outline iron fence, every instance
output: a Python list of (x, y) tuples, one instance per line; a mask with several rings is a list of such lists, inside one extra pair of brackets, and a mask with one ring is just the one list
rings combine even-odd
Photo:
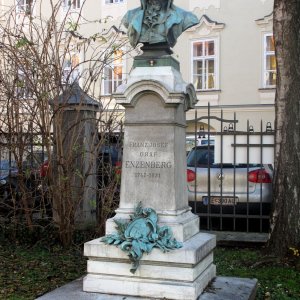
[[(53, 180), (49, 182), (49, 175), (48, 168), (52, 163), (52, 171), (55, 163), (54, 146), (55, 141), (51, 133), (51, 141), (47, 142), (48, 148), (43, 141), (44, 134), (35, 132), (27, 133), (12, 134), (6, 133), (0, 134), (0, 219), (24, 214), (25, 210), (31, 214), (35, 214), (35, 218), (47, 218), (52, 217), (52, 196), (49, 192), (49, 185), (53, 184)], [(98, 143), (94, 146), (98, 154), (95, 161), (96, 167), (95, 172), (90, 174), (96, 178), (96, 203), (93, 204), (92, 213), (96, 213), (99, 219), (105, 212), (110, 213), (109, 205), (115, 208), (118, 199), (120, 182), (116, 175), (121, 169), (120, 161), (122, 156), (122, 151), (123, 131), (121, 126), (119, 132), (107, 133), (99, 131)], [(87, 156), (82, 155), (88, 165), (90, 162)], [(24, 198), (29, 206), (24, 208)], [(78, 148), (74, 147), (74, 151)], [(105, 205), (105, 209), (101, 208)]]
[(45, 146), (43, 142), (43, 134), (35, 132), (5, 133), (3, 131), (0, 135), (0, 217), (13, 217), (30, 209), (33, 213), (46, 211), (51, 212), (51, 209), (46, 201), (44, 195), (40, 189), (41, 179), (41, 169), (43, 165), (48, 158), (48, 154)]
[(187, 136), (193, 135), (194, 147), (190, 151), (187, 158), (188, 172), (188, 187), (189, 203), (194, 213), (200, 216), (200, 230), (254, 233), (267, 233), (269, 229), (269, 223), (272, 200), (272, 185), (274, 158), (274, 132), (272, 128), (272, 122), (262, 120), (254, 127), (249, 120), (240, 123), (235, 112), (232, 118), (225, 117), (222, 109), (219, 115), (212, 114), (210, 107), (200, 109), (201, 117), (198, 108), (195, 112), (194, 123), (194, 132), (189, 132)]
[[(254, 233), (254, 239), (257, 239), (257, 233), (265, 233), (269, 231), (269, 222), (272, 199), (272, 182), (274, 159), (274, 133), (271, 121), (261, 121), (253, 126), (249, 120), (240, 120), (235, 112), (231, 118), (221, 110), (218, 115), (211, 113), (210, 106), (195, 110), (193, 129), (187, 133), (187, 137), (192, 136), (193, 149), (189, 148), (190, 152), (187, 158), (188, 171), (192, 172), (188, 178), (188, 189), (189, 203), (194, 213), (200, 215), (200, 229), (205, 230), (223, 232), (237, 232)], [(19, 174), (20, 162), (23, 174), (28, 175), (39, 174), (41, 165), (48, 158), (41, 134), (31, 134), (30, 138), (24, 135), (20, 144), (16, 143), (17, 137), (1, 135), (0, 146), (0, 165), (8, 164), (8, 169), (2, 173), (8, 172), (9, 178)], [(107, 142), (113, 147), (100, 147), (100, 162), (113, 167), (119, 160), (119, 155), (122, 148), (122, 134)], [(107, 177), (103, 177), (103, 165), (98, 165), (98, 190), (102, 191), (107, 185)], [(22, 158), (18, 165), (14, 158), (16, 153), (13, 154), (12, 143), (16, 146), (15, 151), (24, 151), (16, 156)], [(39, 191), (35, 188), (32, 194), (33, 198), (37, 198)], [(9, 192), (2, 189), (1, 193), (2, 197)], [(5, 178), (0, 178), (3, 187)], [(113, 158), (116, 151), (116, 158), (114, 162)], [(99, 194), (99, 199), (104, 197)], [(100, 140), (106, 140), (103, 136)], [(27, 181), (28, 185), (33, 181)], [(29, 190), (34, 189), (30, 185)]]

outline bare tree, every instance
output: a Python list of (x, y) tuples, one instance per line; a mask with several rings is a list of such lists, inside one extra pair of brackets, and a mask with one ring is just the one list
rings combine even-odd
[[(124, 53), (117, 50), (123, 49), (126, 43), (120, 31), (95, 33), (85, 37), (80, 31), (80, 27), (102, 21), (87, 20), (82, 17), (81, 12), (61, 17), (61, 1), (46, 0), (47, 5), (51, 7), (46, 16), (27, 13), (21, 18), (17, 18), (16, 9), (12, 8), (1, 17), (0, 28), (1, 33), (0, 48), (1, 63), (0, 68), (0, 84), (1, 106), (0, 122), (2, 144), (10, 157), (18, 163), (18, 188), (12, 196), (11, 210), (16, 218), (17, 207), (25, 217), (29, 228), (33, 227), (33, 218), (38, 184), (35, 177), (34, 190), (28, 179), (34, 175), (32, 166), (28, 165), (24, 166), (24, 160), (35, 148), (45, 150), (48, 161), (46, 181), (47, 189), (46, 194), (40, 192), (39, 199), (46, 199), (54, 209), (55, 219), (63, 244), (67, 246), (72, 242), (72, 235), (75, 229), (77, 212), (82, 202), (83, 190), (91, 173), (95, 173), (94, 160), (84, 172), (78, 167), (78, 163), (87, 157), (87, 150), (80, 148), (79, 136), (82, 120), (76, 112), (68, 129), (64, 123), (64, 114), (68, 105), (68, 96), (63, 103), (60, 95), (71, 95), (75, 82), (79, 83), (82, 89), (101, 105), (102, 109), (97, 115), (96, 121), (100, 134), (94, 134), (94, 141), (88, 152), (97, 155), (108, 134), (120, 128), (122, 114), (111, 101), (112, 98), (102, 97), (101, 83), (111, 63)], [(117, 191), (117, 176), (112, 178), (105, 186), (99, 187), (103, 202), (101, 207), (106, 207), (106, 200), (110, 211), (116, 201), (110, 196)], [(102, 189), (106, 188), (111, 192), (105, 193)], [(43, 9), (43, 0), (39, 7)], [(98, 220), (102, 225), (104, 220)], [(105, 112), (109, 106), (109, 113)], [(106, 193), (110, 197), (103, 197)]]
[(272, 251), (279, 255), (285, 255), (289, 247), (300, 247), (300, 141), (300, 37), (300, 0), (275, 0), (274, 7), (274, 25), (275, 45), (277, 61), (277, 71), (276, 110), (276, 150), (274, 188), (274, 201), (273, 214), (271, 228), (271, 238), (269, 244)]

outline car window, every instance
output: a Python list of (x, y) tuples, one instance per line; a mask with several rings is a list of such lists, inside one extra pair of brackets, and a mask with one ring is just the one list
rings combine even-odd
[(24, 162), (24, 166), (27, 167), (32, 167), (36, 168), (42, 165), (48, 158), (47, 153), (40, 151), (42, 152), (33, 152), (28, 155), (27, 156)]
[(190, 153), (187, 159), (187, 165), (190, 167), (207, 167), (208, 165), (212, 165), (214, 162), (214, 150), (212, 149), (208, 150), (208, 148), (194, 148)]
[(226, 169), (235, 168), (264, 168), (267, 166), (260, 164), (250, 164), (245, 163), (241, 164), (237, 164), (235, 165), (231, 163), (214, 163), (214, 147), (210, 148), (210, 155), (208, 155), (208, 148), (204, 147), (196, 147), (198, 148), (193, 148), (190, 152), (187, 158), (187, 166), (190, 167), (208, 167), (208, 165), (212, 168), (221, 168)]
[(208, 145), (210, 142), (210, 145), (215, 145), (215, 141), (214, 140), (210, 140), (210, 141), (207, 139), (203, 140), (201, 140), (201, 145)]
[(122, 159), (122, 148), (119, 147), (119, 145), (104, 145), (100, 148), (99, 159), (100, 159), (100, 163), (109, 163), (113, 165), (114, 165), (119, 161)]
[(8, 170), (12, 168), (16, 168), (17, 167), (16, 162), (17, 161), (1, 160), (0, 163), (0, 169), (3, 170)]

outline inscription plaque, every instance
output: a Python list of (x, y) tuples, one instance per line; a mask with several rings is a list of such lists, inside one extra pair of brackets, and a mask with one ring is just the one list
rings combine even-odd
[(172, 162), (166, 158), (166, 151), (170, 145), (166, 142), (148, 141), (130, 141), (128, 144), (128, 149), (129, 147), (132, 160), (129, 159), (124, 161), (124, 169), (132, 169), (133, 173), (129, 172), (136, 178), (155, 179), (160, 179), (162, 175), (162, 170), (167, 169), (173, 168)]

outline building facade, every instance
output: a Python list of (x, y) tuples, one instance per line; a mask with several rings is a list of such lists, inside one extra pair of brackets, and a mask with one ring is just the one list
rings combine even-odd
[[(195, 108), (198, 112), (198, 117), (208, 114), (205, 108), (210, 105), (212, 114), (220, 115), (222, 109), (224, 119), (232, 119), (235, 111), (239, 122), (237, 126), (244, 129), (248, 121), (256, 129), (262, 119), (264, 127), (269, 121), (273, 124), (275, 116), (274, 107), (276, 72), (276, 67), (272, 27), (272, 20), (273, 0), (176, 0), (174, 4), (196, 14), (199, 19), (199, 24), (191, 28), (182, 34), (173, 50), (175, 58), (180, 62), (182, 75), (185, 81), (193, 83), (196, 89), (198, 101)], [(122, 17), (128, 9), (132, 9), (140, 5), (140, 0), (56, 0), (55, 3), (61, 4), (61, 13), (57, 18), (64, 18), (66, 13), (75, 19), (80, 15), (78, 19), (82, 36), (100, 33), (104, 36), (117, 33), (124, 44), (122, 48), (114, 53), (115, 58), (103, 68), (103, 75), (98, 87), (103, 101), (109, 99), (118, 86), (126, 80), (132, 67), (132, 58), (135, 54), (131, 52), (129, 45), (124, 42), (126, 38), (125, 29), (120, 25)], [(37, 0), (0, 0), (2, 13), (13, 7), (16, 11), (17, 19), (21, 19), (27, 14), (41, 14), (46, 18), (50, 8), (50, 1)], [(85, 54), (74, 51), (65, 67), (66, 75), (73, 64), (78, 64)], [(195, 110), (187, 111), (188, 131), (193, 131), (195, 115)], [(211, 130), (219, 130), (217, 124), (212, 121)], [(113, 101), (109, 103), (108, 110), (114, 107)], [(202, 126), (207, 129), (207, 122), (201, 121)], [(86, 22), (86, 20), (97, 20), (97, 22)]]
[[(260, 120), (263, 120), (263, 127), (269, 122), (274, 123), (274, 108), (276, 73), (276, 67), (272, 27), (272, 20), (273, 0), (195, 0), (183, 1), (177, 0), (174, 4), (197, 14), (200, 21), (198, 25), (191, 28), (181, 35), (174, 49), (174, 57), (179, 60), (183, 77), (186, 82), (192, 82), (197, 92), (198, 102), (196, 106), (199, 116), (207, 114), (204, 108), (210, 103), (212, 114), (220, 115), (220, 111), (223, 110), (223, 118), (232, 119), (235, 111), (239, 120), (237, 127), (245, 128), (248, 119), (254, 130), (259, 130)], [(112, 16), (110, 22), (118, 26), (122, 16), (127, 9), (132, 9), (140, 4), (138, 0), (133, 1), (117, 0), (105, 1), (101, 2), (101, 18)], [(195, 117), (194, 111), (192, 110), (187, 113), (187, 120), (192, 121)], [(130, 72), (131, 62), (127, 60), (126, 67), (126, 73)], [(192, 131), (194, 125), (190, 124), (187, 131)], [(212, 124), (212, 130), (217, 129), (217, 124)]]

